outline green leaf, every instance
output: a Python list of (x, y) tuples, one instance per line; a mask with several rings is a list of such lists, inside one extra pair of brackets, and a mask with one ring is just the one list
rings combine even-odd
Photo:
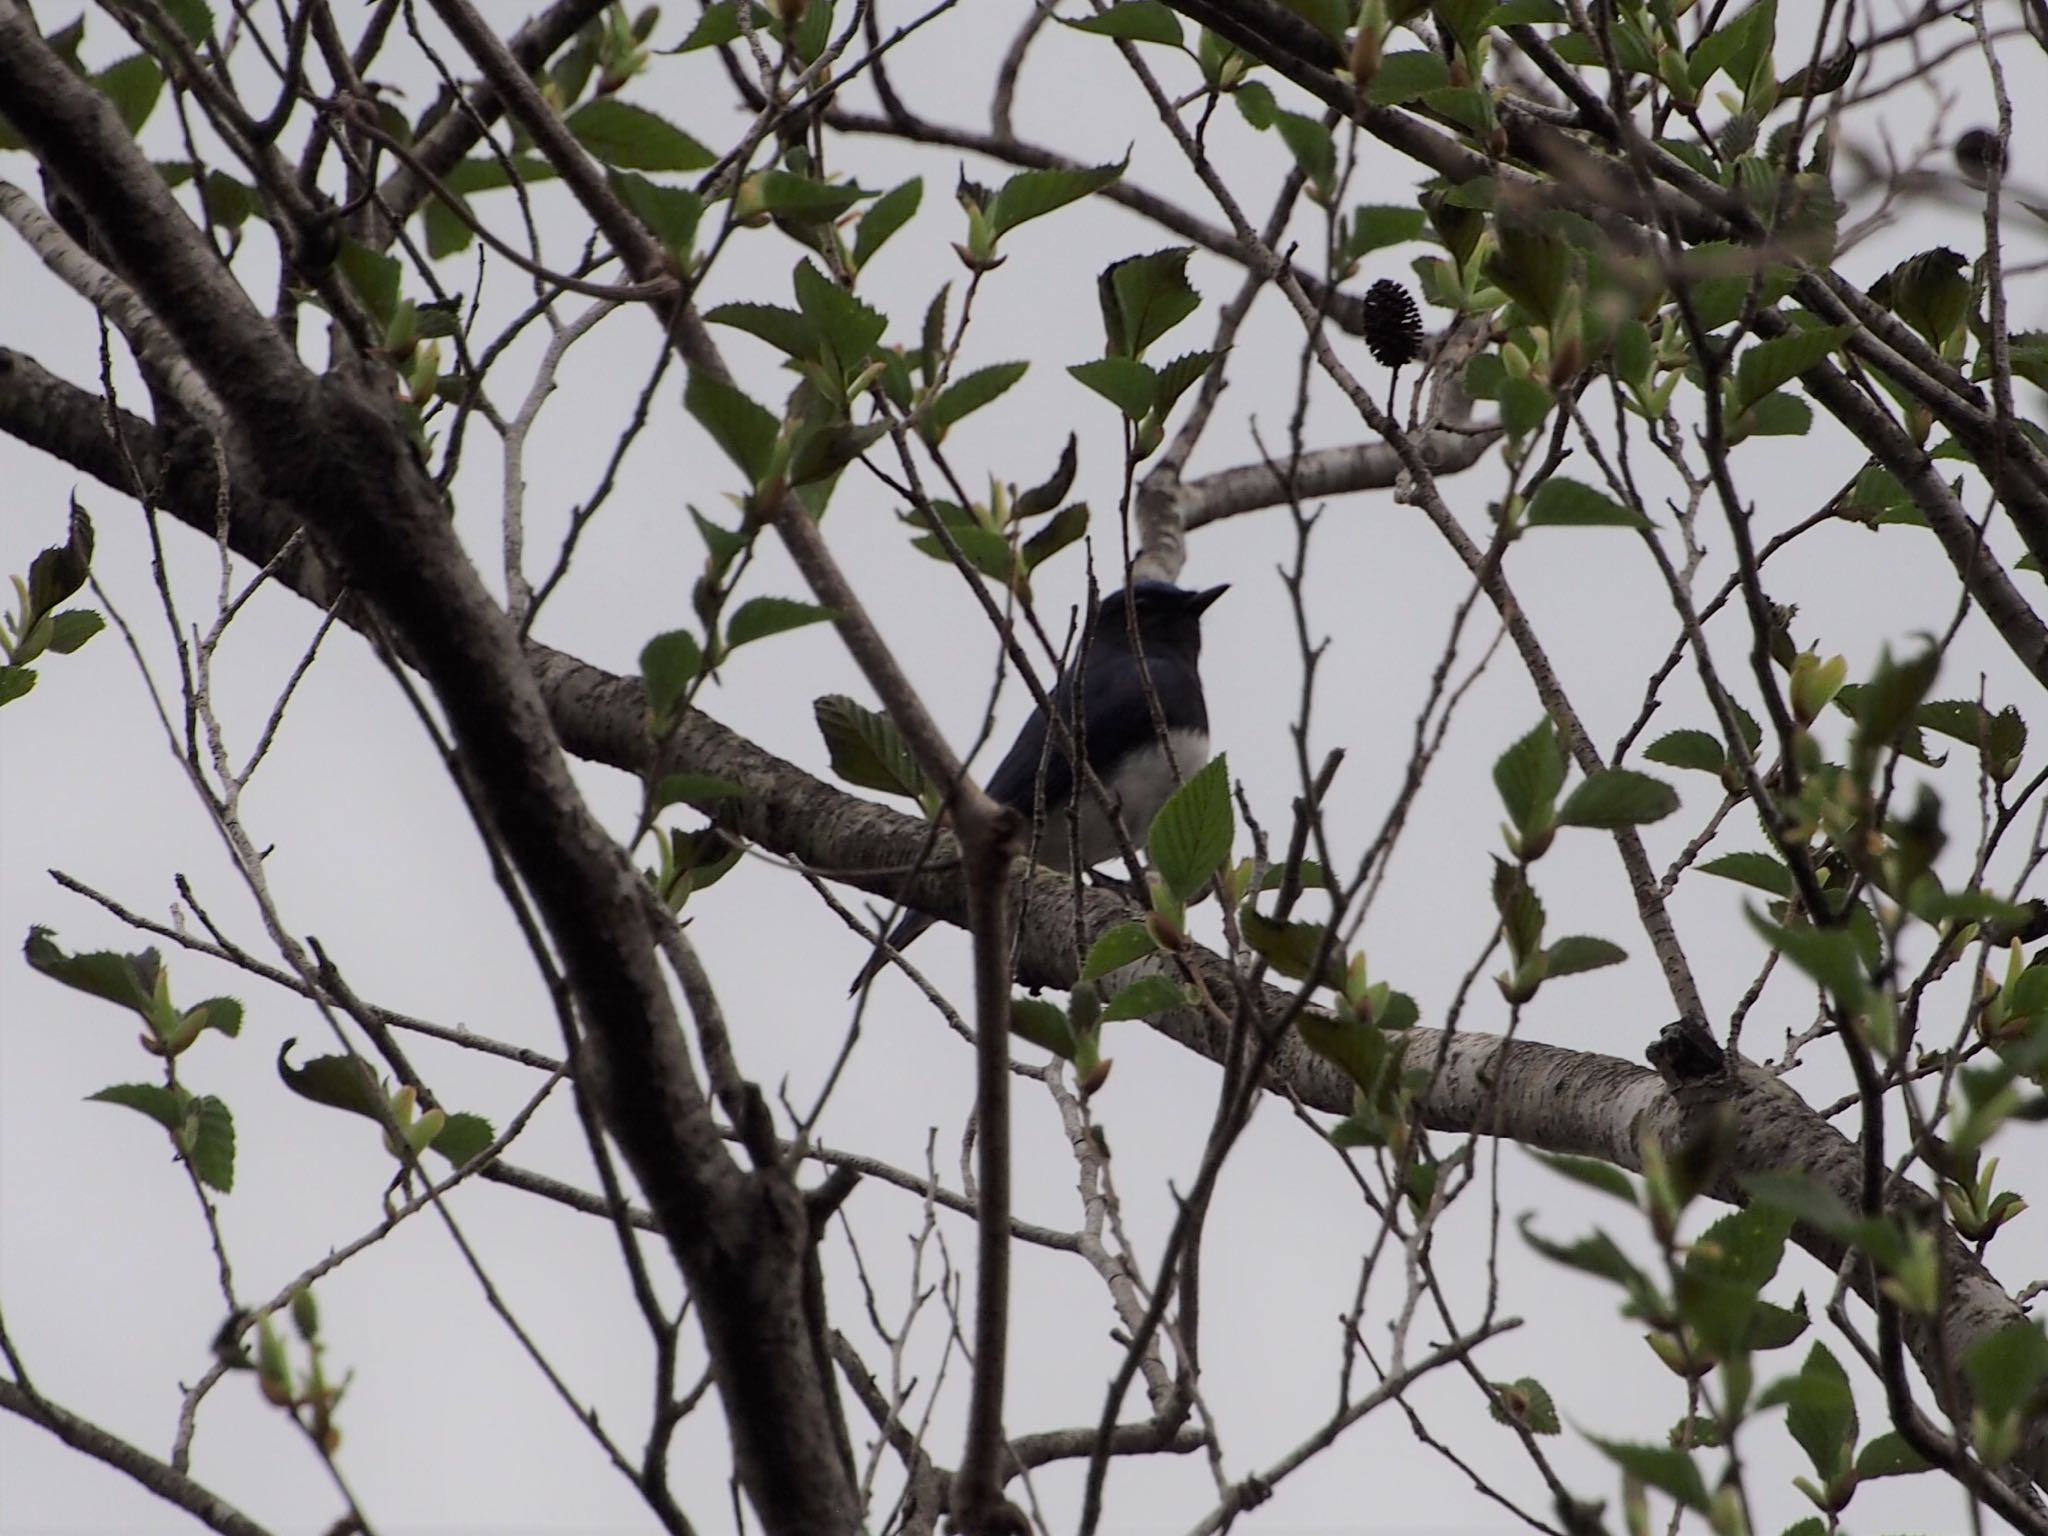
[(1853, 328), (1846, 326), (1827, 326), (1794, 333), (1753, 345), (1738, 358), (1735, 380), (1735, 405), (1738, 412), (1744, 411), (1832, 353)]
[(919, 800), (930, 791), (929, 782), (889, 717), (867, 709), (843, 695), (829, 695), (814, 701), (814, 717), (826, 744), (834, 772), (846, 783)]
[(217, 1097), (208, 1095), (193, 1099), (188, 1107), (186, 1128), (177, 1138), (180, 1150), (188, 1159), (194, 1172), (202, 1183), (223, 1193), (232, 1192), (236, 1143), (232, 1116), (226, 1104)]
[(1245, 122), (1256, 130), (1262, 132), (1270, 128), (1277, 117), (1279, 109), (1271, 89), (1262, 81), (1247, 79), (1232, 92), (1232, 98)]
[(1857, 1454), (1854, 1467), (1858, 1481), (1884, 1477), (1910, 1474), (1928, 1470), (1929, 1465), (1897, 1431), (1887, 1431), (1876, 1436), (1865, 1443)]
[(643, 682), (651, 717), (664, 727), (691, 685), (703, 670), (704, 659), (700, 643), (695, 635), (679, 629), (656, 636), (643, 647), (640, 658)]
[(1776, 436), (1805, 436), (1810, 430), (1814, 420), (1812, 408), (1804, 401), (1781, 390), (1767, 395), (1744, 410), (1737, 418), (1735, 428), (1742, 437)]
[(927, 408), (924, 419), (941, 436), (954, 423), (998, 398), (1022, 378), (1030, 364), (1020, 361), (981, 368), (958, 378), (935, 398)]
[(613, 171), (609, 179), (613, 188), (656, 237), (667, 251), (679, 261), (688, 261), (705, 206), (702, 196), (688, 188), (662, 186), (630, 171)]
[(397, 258), (344, 238), (335, 263), (367, 310), (380, 326), (388, 327), (396, 311), (400, 292), (401, 270)]
[(1689, 75), (1696, 88), (1704, 90), (1713, 74), (1726, 69), (1732, 84), (1739, 90), (1746, 88), (1759, 58), (1772, 47), (1775, 36), (1775, 0), (1763, 0), (1734, 19), (1707, 33), (1689, 55)]
[(750, 488), (759, 486), (769, 471), (780, 427), (777, 418), (732, 385), (703, 370), (691, 370), (685, 396), (686, 408), (734, 463), (749, 477)]
[(35, 685), (37, 675), (33, 668), (11, 665), (0, 665), (0, 705), (19, 699), (31, 691)]
[(1283, 110), (1275, 113), (1274, 124), (1301, 171), (1316, 189), (1327, 189), (1333, 185), (1336, 168), (1335, 144), (1330, 128), (1319, 119)]
[(1220, 351), (1204, 350), (1181, 355), (1157, 369), (1152, 412), (1162, 418), (1186, 391), (1198, 383), (1224, 354)]
[(1108, 357), (1140, 358), (1149, 346), (1199, 307), (1199, 296), (1185, 278), (1185, 266), (1193, 248), (1182, 246), (1117, 261), (1104, 269), (1098, 278), (1098, 295), (1103, 319)]
[(1970, 1383), (1977, 1412), (1995, 1421), (2025, 1411), (2048, 1376), (2048, 1341), (2041, 1324), (2028, 1318), (2013, 1322), (1987, 1338), (1980, 1339), (1963, 1357), (1963, 1370)]
[[(1303, 890), (1331, 888), (1324, 867), (1313, 859), (1304, 859), (1300, 862), (1297, 883), (1298, 888)], [(1286, 882), (1286, 864), (1280, 863), (1269, 866), (1260, 885), (1260, 891), (1274, 891), (1282, 889)]]
[(1758, 1399), (1760, 1408), (1784, 1400), (1788, 1407), (1787, 1429), (1805, 1452), (1823, 1483), (1831, 1483), (1850, 1466), (1859, 1425), (1847, 1373), (1824, 1344), (1814, 1343), (1793, 1387), (1778, 1382)]
[(1008, 179), (995, 195), (986, 212), (991, 231), (998, 237), (1033, 219), (1039, 218), (1113, 183), (1124, 173), (1129, 157), (1119, 162), (1086, 168), (1063, 168), (1020, 172)]
[(1156, 953), (1157, 946), (1149, 931), (1140, 922), (1124, 922), (1116, 925), (1107, 930), (1092, 943), (1082, 969), (1081, 980), (1094, 982), (1124, 966)]
[(162, 91), (164, 75), (156, 60), (147, 54), (138, 53), (122, 59), (91, 77), (92, 83), (109, 99), (131, 136), (137, 135), (153, 111)]
[(1378, 250), (1420, 239), (1426, 226), (1426, 218), (1420, 208), (1410, 205), (1375, 205), (1361, 204), (1353, 209), (1341, 249), (1341, 256), (1346, 263), (1354, 262)]
[(1606, 526), (1647, 529), (1653, 525), (1640, 511), (1620, 504), (1597, 489), (1566, 476), (1554, 475), (1541, 485), (1529, 502), (1524, 521), (1528, 527), (1551, 526), (1589, 527)]
[(1559, 820), (1562, 825), (1610, 829), (1647, 824), (1661, 819), (1678, 809), (1679, 799), (1676, 791), (1662, 781), (1629, 769), (1606, 769), (1590, 775), (1573, 790), (1559, 810)]
[(1153, 820), (1148, 839), (1149, 856), (1171, 892), (1182, 902), (1192, 901), (1230, 853), (1234, 838), (1234, 813), (1230, 801), (1227, 756), (1219, 755), (1196, 772), (1166, 801)]
[(1543, 1237), (1530, 1226), (1530, 1218), (1525, 1215), (1518, 1223), (1524, 1239), (1542, 1255), (1566, 1266), (1621, 1285), (1632, 1298), (1653, 1298), (1656, 1292), (1645, 1274), (1630, 1261), (1608, 1235), (1597, 1229), (1585, 1237), (1569, 1244), (1561, 1244)]
[(1794, 965), (1831, 993), (1840, 1007), (1847, 1013), (1860, 1012), (1869, 987), (1859, 941), (1849, 929), (1841, 927), (1818, 929), (1805, 924), (1782, 926), (1771, 922), (1752, 909), (1746, 909), (1751, 925)]
[(728, 622), (726, 642), (730, 650), (753, 641), (835, 618), (834, 611), (811, 604), (781, 597), (764, 596), (748, 600), (739, 607)]
[(1119, 1020), (1146, 1018), (1184, 1006), (1187, 1000), (1181, 986), (1165, 976), (1147, 975), (1136, 980), (1121, 990), (1106, 1004), (1100, 1017), (1102, 1024)]
[(1545, 973), (1550, 978), (1585, 972), (1621, 963), (1627, 959), (1626, 951), (1612, 942), (1596, 937), (1581, 935), (1570, 935), (1559, 939), (1547, 947)]
[(1036, 998), (1012, 997), (1009, 1025), (1013, 1034), (1066, 1060), (1073, 1060), (1077, 1048), (1066, 1012), (1049, 1002)]
[(1157, 377), (1149, 367), (1133, 358), (1111, 357), (1071, 366), (1068, 371), (1073, 377), (1114, 404), (1133, 421), (1141, 420), (1151, 409), (1156, 394)]
[[(1520, 440), (1538, 428), (1548, 416), (1554, 401), (1549, 390), (1534, 377), (1502, 377), (1497, 392), (1503, 424), (1513, 439)], [(1540, 489), (1537, 500), (1543, 499)]]
[(1782, 861), (1770, 855), (1755, 851), (1739, 851), (1722, 855), (1698, 866), (1701, 872), (1738, 882), (1781, 898), (1789, 897), (1794, 889), (1790, 871)]
[(849, 378), (864, 364), (887, 327), (887, 318), (860, 301), (807, 260), (798, 262), (793, 274), (793, 288), (803, 314), (829, 350), (829, 355), (818, 360), (836, 365)]
[(1430, 91), (1447, 88), (1451, 83), (1448, 65), (1436, 52), (1422, 50), (1404, 50), (1385, 55), (1367, 91), (1368, 100), (1382, 106), (1400, 105), (1418, 98)]
[(1307, 20), (1332, 41), (1341, 43), (1354, 14), (1354, 8), (1345, 0), (1281, 0), (1285, 7)]
[(1496, 1422), (1519, 1424), (1534, 1434), (1555, 1435), (1561, 1432), (1561, 1422), (1551, 1396), (1538, 1380), (1532, 1377), (1523, 1377), (1511, 1383), (1499, 1382), (1490, 1383), (1497, 1398), (1489, 1407)]
[(1077, 437), (1070, 432), (1053, 474), (1043, 483), (1019, 494), (1012, 504), (1012, 520), (1042, 515), (1059, 507), (1067, 495), (1077, 472)]
[(709, 168), (719, 158), (695, 139), (651, 111), (613, 97), (599, 97), (569, 113), (565, 123), (580, 144), (597, 159), (615, 168), (662, 172), (687, 172)]
[(1278, 921), (1248, 906), (1239, 915), (1240, 927), (1245, 943), (1281, 973), (1299, 981), (1315, 978), (1318, 985), (1340, 987), (1344, 980), (1344, 959), (1342, 943), (1331, 942), (1320, 972), (1316, 971), (1317, 957), (1323, 953), (1327, 925), (1302, 921)]
[(1649, 746), (1643, 754), (1647, 760), (1667, 766), (1719, 774), (1726, 763), (1725, 749), (1720, 739), (1709, 732), (1695, 729), (1683, 729), (1668, 733)]
[(1058, 552), (1081, 538), (1089, 527), (1090, 515), (1087, 503), (1073, 503), (1065, 508), (1024, 541), (1019, 553), (1025, 570), (1030, 572)]
[(1592, 1158), (1572, 1155), (1537, 1152), (1533, 1154), (1539, 1161), (1567, 1178), (1613, 1197), (1633, 1207), (1640, 1207), (1640, 1198), (1633, 1181), (1626, 1172), (1608, 1163)]
[(917, 212), (921, 203), (922, 182), (920, 177), (913, 177), (880, 196), (861, 216), (856, 227), (852, 260), (856, 270), (862, 270), (890, 237), (896, 233)]
[(1528, 831), (1539, 816), (1547, 819), (1566, 775), (1566, 758), (1547, 715), (1533, 730), (1508, 749), (1494, 764), (1493, 779), (1514, 826), (1521, 831)]
[(779, 216), (797, 224), (819, 224), (836, 220), (859, 202), (875, 195), (857, 184), (828, 182), (780, 169), (772, 169), (748, 178), (742, 185), (754, 212)]
[(186, 1103), (189, 1096), (182, 1091), (161, 1084), (131, 1083), (112, 1085), (86, 1097), (88, 1102), (102, 1102), (128, 1107), (145, 1115), (173, 1134), (179, 1133), (184, 1124)]
[(458, 1167), (465, 1165), (486, 1151), (497, 1140), (490, 1122), (482, 1116), (465, 1112), (449, 1115), (445, 1123), (430, 1145), (432, 1150), (445, 1157)]
[(1587, 1436), (1589, 1440), (1634, 1478), (1664, 1492), (1685, 1508), (1705, 1514), (1708, 1504), (1707, 1488), (1697, 1466), (1688, 1452), (1668, 1446), (1646, 1445), (1606, 1440), (1595, 1436)]
[(20, 615), (23, 634), (35, 628), (41, 619), (82, 588), (88, 576), (95, 542), (90, 517), (74, 498), (71, 504), (65, 543), (42, 549), (31, 561), (28, 574), (27, 610)]
[(53, 930), (39, 926), (31, 928), (24, 946), (24, 957), (31, 969), (72, 988), (132, 1010), (148, 1020), (152, 1015), (154, 990), (162, 968), (161, 954), (153, 948), (127, 955), (107, 951), (67, 954), (54, 943)]
[(798, 311), (766, 303), (736, 302), (718, 306), (706, 311), (703, 317), (709, 323), (726, 325), (754, 336), (794, 359), (807, 360), (818, 358), (822, 347), (821, 338), (809, 318)]
[(1074, 30), (1112, 37), (1134, 42), (1149, 42), (1178, 47), (1184, 43), (1179, 19), (1159, 0), (1122, 0), (1104, 11), (1081, 20), (1064, 22)]
[(709, 812), (724, 802), (745, 798), (748, 792), (742, 784), (720, 776), (694, 773), (664, 775), (653, 787), (649, 799), (648, 815), (654, 815), (671, 805), (684, 804)]
[(279, 1049), (276, 1068), (287, 1087), (303, 1098), (383, 1123), (389, 1111), (388, 1103), (373, 1071), (360, 1057), (342, 1054), (315, 1057), (295, 1068), (287, 1058), (296, 1041), (288, 1038)]

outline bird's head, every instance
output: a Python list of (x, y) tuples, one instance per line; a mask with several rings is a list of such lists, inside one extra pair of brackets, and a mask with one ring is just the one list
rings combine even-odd
[(1200, 615), (1229, 588), (1225, 584), (1201, 591), (1187, 590), (1161, 580), (1142, 580), (1102, 598), (1096, 621), (1096, 644), (1130, 648), (1130, 617), (1135, 616), (1137, 632), (1147, 653), (1180, 651), (1192, 657), (1200, 651)]

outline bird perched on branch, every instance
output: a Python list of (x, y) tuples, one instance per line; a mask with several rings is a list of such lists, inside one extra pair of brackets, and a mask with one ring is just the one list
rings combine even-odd
[[(1081, 661), (1062, 672), (1051, 695), (1069, 735), (1078, 738), (1083, 757), (1116, 806), (1132, 844), (1142, 845), (1156, 813), (1177, 786), (1209, 760), (1208, 716), (1199, 671), (1201, 616), (1228, 586), (1193, 592), (1158, 580), (1142, 580), (1102, 598)], [(1076, 781), (1063, 737), (1051, 731), (1043, 708), (1036, 708), (986, 786), (989, 795), (1033, 822), (1036, 862), (1060, 870), (1072, 869), (1071, 829), (1078, 818), (1080, 832), (1079, 864), (1089, 869), (1116, 854), (1120, 843), (1102, 805), (1083, 783), (1075, 816)], [(937, 919), (913, 911), (902, 918), (888, 937), (888, 946), (901, 951)], [(860, 991), (887, 962), (879, 949), (856, 978), (852, 991)], [(1074, 705), (1077, 686), (1081, 701), (1078, 722)]]

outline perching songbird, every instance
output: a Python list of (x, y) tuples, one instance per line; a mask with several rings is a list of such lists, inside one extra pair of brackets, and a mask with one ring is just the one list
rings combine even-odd
[[(1175, 768), (1183, 781), (1209, 760), (1208, 716), (1199, 673), (1200, 617), (1228, 585), (1192, 592), (1158, 580), (1142, 580), (1102, 598), (1081, 667), (1064, 670), (1051, 694), (1072, 734), (1076, 672), (1083, 700), (1079, 734), (1085, 759), (1118, 808), (1132, 844), (1142, 847), (1155, 815), (1176, 788)], [(1068, 871), (1075, 777), (1060, 740), (1052, 739), (1041, 707), (1034, 711), (985, 788), (993, 799), (1035, 820), (1035, 857), (1042, 865)], [(1081, 867), (1091, 868), (1118, 853), (1119, 843), (1097, 797), (1083, 787), (1080, 801)], [(889, 944), (900, 951), (937, 920), (925, 913), (909, 912), (889, 935)], [(887, 963), (879, 951), (855, 978), (856, 993)], [(1152, 699), (1164, 723), (1171, 764), (1157, 728)], [(1131, 642), (1134, 616), (1138, 649)]]

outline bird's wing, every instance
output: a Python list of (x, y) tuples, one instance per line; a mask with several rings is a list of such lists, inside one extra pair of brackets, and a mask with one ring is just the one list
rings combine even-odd
[[(1038, 800), (1038, 783), (1043, 763), (1044, 786), (1043, 803), (1048, 807), (1058, 807), (1070, 797), (1073, 771), (1064, 753), (1050, 745), (1047, 721), (1043, 710), (1035, 708), (1010, 749), (986, 784), (987, 791), (994, 800), (1030, 816)], [(1055, 697), (1064, 702), (1071, 684), (1063, 677), (1056, 685)]]

